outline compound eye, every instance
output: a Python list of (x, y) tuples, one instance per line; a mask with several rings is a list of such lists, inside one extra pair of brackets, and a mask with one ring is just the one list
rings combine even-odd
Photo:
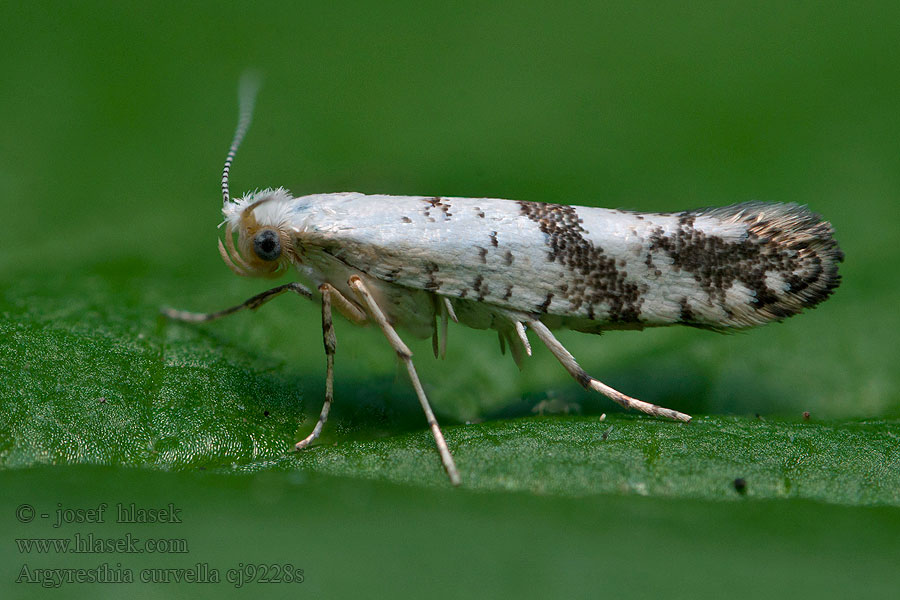
[(265, 261), (273, 261), (279, 258), (281, 251), (280, 241), (277, 233), (269, 228), (258, 233), (254, 239), (254, 250), (258, 257)]

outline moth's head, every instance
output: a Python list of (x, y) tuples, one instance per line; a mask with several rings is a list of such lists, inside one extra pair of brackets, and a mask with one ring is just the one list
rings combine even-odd
[[(250, 193), (235, 201), (230, 198), (229, 178), (232, 162), (250, 124), (256, 95), (260, 82), (259, 74), (249, 71), (242, 76), (239, 88), (239, 121), (224, 166), (222, 176), (223, 211), (225, 228), (225, 244), (219, 239), (219, 251), (227, 266), (235, 273), (242, 276), (276, 277), (294, 261), (299, 260), (292, 243), (293, 237), (288, 218), (292, 196), (285, 188), (269, 189)], [(239, 238), (236, 246), (234, 239), (235, 234)]]
[[(225, 244), (219, 239), (219, 251), (227, 266), (235, 273), (242, 276), (276, 277), (297, 258), (292, 242), (292, 230), (289, 224), (289, 206), (293, 198), (287, 190), (279, 188), (249, 193), (239, 200), (226, 202), (223, 206), (225, 233)], [(233, 242), (236, 234), (237, 245)]]

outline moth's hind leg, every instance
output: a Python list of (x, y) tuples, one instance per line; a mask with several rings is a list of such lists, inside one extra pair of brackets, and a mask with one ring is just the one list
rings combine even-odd
[(325, 283), (318, 288), (322, 298), (322, 325), (323, 339), (326, 357), (326, 369), (325, 400), (318, 420), (312, 432), (305, 438), (294, 445), (298, 451), (307, 447), (319, 437), (326, 421), (333, 401), (333, 379), (334, 357), (336, 346), (336, 337), (334, 331), (332, 319), (332, 299), (337, 301), (339, 311), (353, 322), (360, 323), (366, 320), (365, 314), (330, 284)]
[(289, 291), (309, 299), (313, 298), (311, 292), (304, 286), (299, 283), (292, 282), (265, 291), (250, 298), (241, 304), (213, 313), (198, 313), (167, 308), (162, 308), (161, 313), (170, 319), (188, 322), (206, 322), (225, 317), (245, 309), (254, 310), (276, 297)]
[(562, 345), (542, 322), (536, 319), (529, 319), (527, 324), (555, 356), (572, 376), (584, 387), (600, 392), (625, 408), (634, 409), (655, 416), (664, 417), (684, 422), (688, 422), (693, 418), (689, 415), (630, 397), (604, 384), (586, 373), (577, 363), (571, 353)]
[(460, 477), (451, 454), (422, 387), (411, 359), (412, 353), (399, 336), (369, 292), (362, 280), (357, 276), (352, 276), (349, 280), (350, 287), (356, 292), (366, 305), (369, 313), (380, 327), (398, 356), (406, 365), (410, 378), (436, 442), (441, 457), (442, 463), (452, 484), (459, 485)]

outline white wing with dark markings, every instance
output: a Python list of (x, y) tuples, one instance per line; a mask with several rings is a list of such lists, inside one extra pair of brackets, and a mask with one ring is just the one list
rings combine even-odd
[(390, 286), (427, 292), (459, 301), (472, 301), (541, 317), (582, 330), (598, 331), (607, 328), (633, 328), (680, 323), (715, 329), (747, 327), (790, 316), (827, 298), (838, 283), (837, 264), (843, 257), (832, 235), (832, 227), (805, 208), (792, 204), (743, 203), (727, 207), (675, 213), (642, 213), (596, 208), (481, 198), (366, 195), (357, 193), (319, 194), (293, 198), (284, 190), (265, 190), (239, 201), (228, 216), (234, 219), (252, 202), (259, 225), (289, 225), (296, 234), (295, 249), (313, 279), (329, 280), (330, 271), (344, 267), (379, 281), (382, 291)]

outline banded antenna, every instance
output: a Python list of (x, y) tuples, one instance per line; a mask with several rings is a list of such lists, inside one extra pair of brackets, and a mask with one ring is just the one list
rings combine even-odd
[(239, 120), (225, 162), (222, 175), (221, 186), (224, 205), (231, 200), (229, 188), (229, 176), (231, 166), (237, 151), (251, 123), (256, 97), (261, 85), (261, 77), (259, 73), (251, 70), (244, 73), (241, 77), (238, 90), (239, 108)]

